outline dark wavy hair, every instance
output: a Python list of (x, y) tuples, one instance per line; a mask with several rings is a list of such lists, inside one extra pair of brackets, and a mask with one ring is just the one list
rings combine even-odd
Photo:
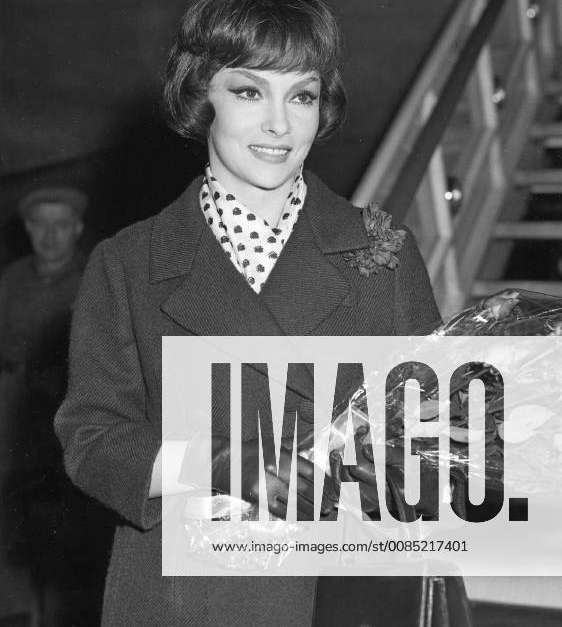
[(209, 127), (214, 118), (214, 110), (207, 97), (209, 82), (220, 69), (226, 67), (240, 67), (259, 70), (308, 72), (317, 71), (321, 79), (320, 108), (320, 121), (317, 139), (328, 138), (341, 124), (345, 115), (346, 97), (339, 69), (342, 47), (342, 39), (335, 17), (322, 0), (194, 0), (184, 15), (168, 60), (164, 93), (164, 109), (170, 127), (184, 137), (206, 142)]

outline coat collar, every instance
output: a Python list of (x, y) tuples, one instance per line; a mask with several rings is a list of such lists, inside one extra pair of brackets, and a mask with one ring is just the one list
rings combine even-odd
[(188, 331), (201, 335), (308, 335), (342, 303), (349, 303), (354, 290), (328, 258), (331, 254), (368, 247), (368, 240), (360, 213), (347, 202), (330, 191), (316, 176), (308, 172), (304, 175), (309, 189), (305, 204), (291, 236), (260, 295), (256, 295), (228, 259), (206, 223), (199, 206), (198, 195), (203, 178), (196, 179), (180, 197), (155, 218), (151, 241), (150, 281), (156, 283), (185, 276), (178, 288), (176, 284), (161, 308)]
[(203, 179), (199, 177), (193, 181), (185, 191), (171, 204), (155, 217), (151, 238), (150, 261), (150, 283), (156, 283), (187, 274), (189, 273), (203, 232), (204, 219), (195, 212), (198, 202), (198, 195)]
[[(198, 250), (201, 237), (206, 227), (198, 206), (198, 196), (203, 178), (198, 176), (179, 198), (160, 213), (155, 219), (151, 243), (151, 256), (150, 279), (153, 283), (188, 274)], [(348, 202), (331, 191), (311, 172), (305, 171), (305, 178), (308, 188), (305, 210), (319, 250), (325, 254), (329, 254), (360, 249), (368, 247), (368, 240), (364, 225), (359, 211), (354, 211)]]
[[(155, 218), (151, 241), (150, 282), (155, 283), (181, 278), (170, 283), (170, 290), (161, 304), (162, 311), (192, 334), (209, 336), (232, 335), (309, 335), (341, 305), (352, 304), (353, 289), (329, 259), (330, 254), (367, 247), (368, 241), (359, 211), (355, 211), (347, 202), (331, 192), (313, 174), (305, 173), (308, 191), (303, 211), (260, 295), (255, 294), (224, 253), (200, 211), (198, 196), (202, 180), (197, 178), (179, 198)], [(309, 367), (304, 377), (287, 385), (305, 397), (313, 397), (313, 380)]]
[(356, 210), (349, 202), (334, 193), (327, 187), (312, 173), (306, 172), (305, 177), (308, 187), (306, 210), (318, 247), (325, 254), (331, 254), (367, 248), (369, 244), (367, 234), (360, 211)]
[(198, 196), (202, 180), (197, 178), (179, 198), (155, 218), (151, 241), (150, 282), (156, 283), (185, 276), (179, 287), (176, 282), (162, 305), (164, 311), (187, 330), (199, 335), (308, 335), (341, 304), (350, 304), (353, 288), (328, 258), (331, 254), (368, 247), (368, 239), (359, 211), (329, 190), (312, 173), (305, 173), (308, 191), (303, 211), (280, 257), (260, 295), (256, 295), (228, 259), (206, 223), (200, 210)]

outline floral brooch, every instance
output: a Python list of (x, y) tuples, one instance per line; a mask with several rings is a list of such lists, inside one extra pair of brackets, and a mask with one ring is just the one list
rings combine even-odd
[(382, 268), (395, 269), (399, 264), (399, 260), (396, 254), (402, 249), (406, 236), (406, 231), (391, 228), (392, 217), (373, 203), (361, 210), (368, 236), (369, 248), (345, 253), (344, 258), (351, 266), (358, 269), (361, 275), (366, 276), (376, 273)]

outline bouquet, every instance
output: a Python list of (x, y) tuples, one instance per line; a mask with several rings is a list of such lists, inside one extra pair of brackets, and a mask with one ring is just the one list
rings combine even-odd
[[(447, 455), (412, 438), (412, 452), (420, 455), (422, 481), (444, 465), (451, 467), (450, 497), (454, 511), (461, 512), (466, 504), (466, 486), (468, 471), (485, 476), (490, 485), (499, 487), (503, 481), (504, 401), (500, 373), (490, 364), (467, 364), (450, 390), (448, 400), (450, 445)], [(312, 445), (302, 442), (297, 445), (298, 454), (317, 464), (329, 453), (330, 468), (320, 468), (331, 475), (337, 484), (341, 486), (342, 454), (346, 444), (347, 426), (351, 418), (355, 429), (356, 451), (360, 449), (368, 462), (374, 463), (373, 446), (383, 446), (386, 453), (387, 503), (395, 502), (395, 517), (406, 521), (418, 519), (419, 513), (405, 503), (403, 476), (389, 472), (395, 462), (404, 456), (403, 396), (394, 393), (410, 379), (416, 379), (420, 384), (420, 421), (427, 424), (437, 421), (440, 413), (437, 378), (422, 370), (419, 362), (404, 362), (387, 385), (387, 424), (371, 427), (367, 408), (368, 372), (365, 383), (346, 395), (345, 400), (335, 406), (332, 423)], [(562, 336), (562, 299), (521, 290), (506, 290), (487, 298), (455, 315), (436, 329), (426, 340), (439, 336)], [(485, 383), (486, 420), (481, 437), (485, 443), (484, 466), (478, 467), (469, 459), (468, 398), (468, 383), (476, 377)], [(540, 360), (530, 358), (525, 352), (510, 355), (510, 366), (530, 389), (529, 402), (540, 401), (540, 395), (558, 393), (562, 380), (552, 383), (552, 371), (545, 372)], [(532, 435), (540, 435), (542, 425), (550, 416), (518, 414), (514, 411), (510, 416), (510, 442), (525, 441)], [(521, 480), (526, 481), (527, 492), (549, 489), (539, 479), (534, 486), (532, 464), (562, 463), (562, 456), (552, 461), (552, 446), (537, 454), (539, 460), (526, 460), (527, 468)], [(232, 568), (265, 568), (282, 560), (284, 556), (246, 555), (243, 560), (233, 557)], [(210, 538), (199, 535), (195, 519), (185, 523), (192, 547), (204, 550)], [(266, 525), (263, 530), (264, 537), (288, 537), (298, 532), (298, 527)], [(363, 512), (357, 512), (351, 504), (339, 499), (339, 508), (348, 510), (360, 520)], [(425, 520), (430, 519), (437, 503), (424, 503), (422, 513)], [(252, 519), (253, 504), (242, 503), (242, 518)], [(223, 496), (224, 513), (228, 512), (233, 499)], [(532, 397), (533, 389), (537, 390), (536, 398)]]

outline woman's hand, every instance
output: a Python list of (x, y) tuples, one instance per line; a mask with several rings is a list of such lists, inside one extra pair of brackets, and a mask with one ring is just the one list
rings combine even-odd
[(368, 515), (381, 512), (380, 511), (374, 462), (366, 456), (366, 447), (362, 444), (362, 440), (369, 429), (361, 427), (357, 431), (354, 436), (356, 456), (356, 466), (350, 466), (344, 465), (342, 455), (339, 450), (333, 450), (330, 454), (330, 464), (332, 477), (337, 487), (337, 494), (339, 495), (341, 482), (357, 482), (359, 487), (362, 511)]
[[(282, 519), (286, 519), (288, 497), (291, 469), (292, 451), (282, 446), (280, 450), (277, 467), (266, 464), (265, 469), (269, 512)], [(314, 465), (302, 457), (296, 456), (297, 469), (296, 482), (297, 520), (314, 520)], [(242, 453), (242, 479), (241, 494), (243, 498), (252, 503), (257, 503), (259, 499), (259, 439), (243, 442)], [(213, 442), (213, 488), (218, 491), (230, 493), (230, 448), (226, 439), (214, 437)], [(332, 505), (323, 503), (322, 510), (323, 514)]]
[[(408, 504), (405, 499), (403, 460), (404, 453), (403, 449), (386, 445), (385, 494), (387, 505), (400, 520), (409, 521), (415, 520), (421, 515), (427, 520), (439, 518), (439, 492), (435, 488), (438, 484), (438, 469), (424, 458), (420, 458), (420, 497), (418, 503), (414, 506)], [(358, 481), (363, 512), (372, 515), (378, 515), (380, 511), (372, 445), (365, 438), (368, 432), (368, 427), (360, 427), (355, 434), (356, 465), (344, 466), (341, 454), (337, 451), (332, 451), (330, 458), (332, 475), (337, 483), (343, 481)], [(453, 472), (451, 490), (453, 496), (452, 507), (460, 517), (464, 517), (466, 492), (464, 479), (459, 472)]]

